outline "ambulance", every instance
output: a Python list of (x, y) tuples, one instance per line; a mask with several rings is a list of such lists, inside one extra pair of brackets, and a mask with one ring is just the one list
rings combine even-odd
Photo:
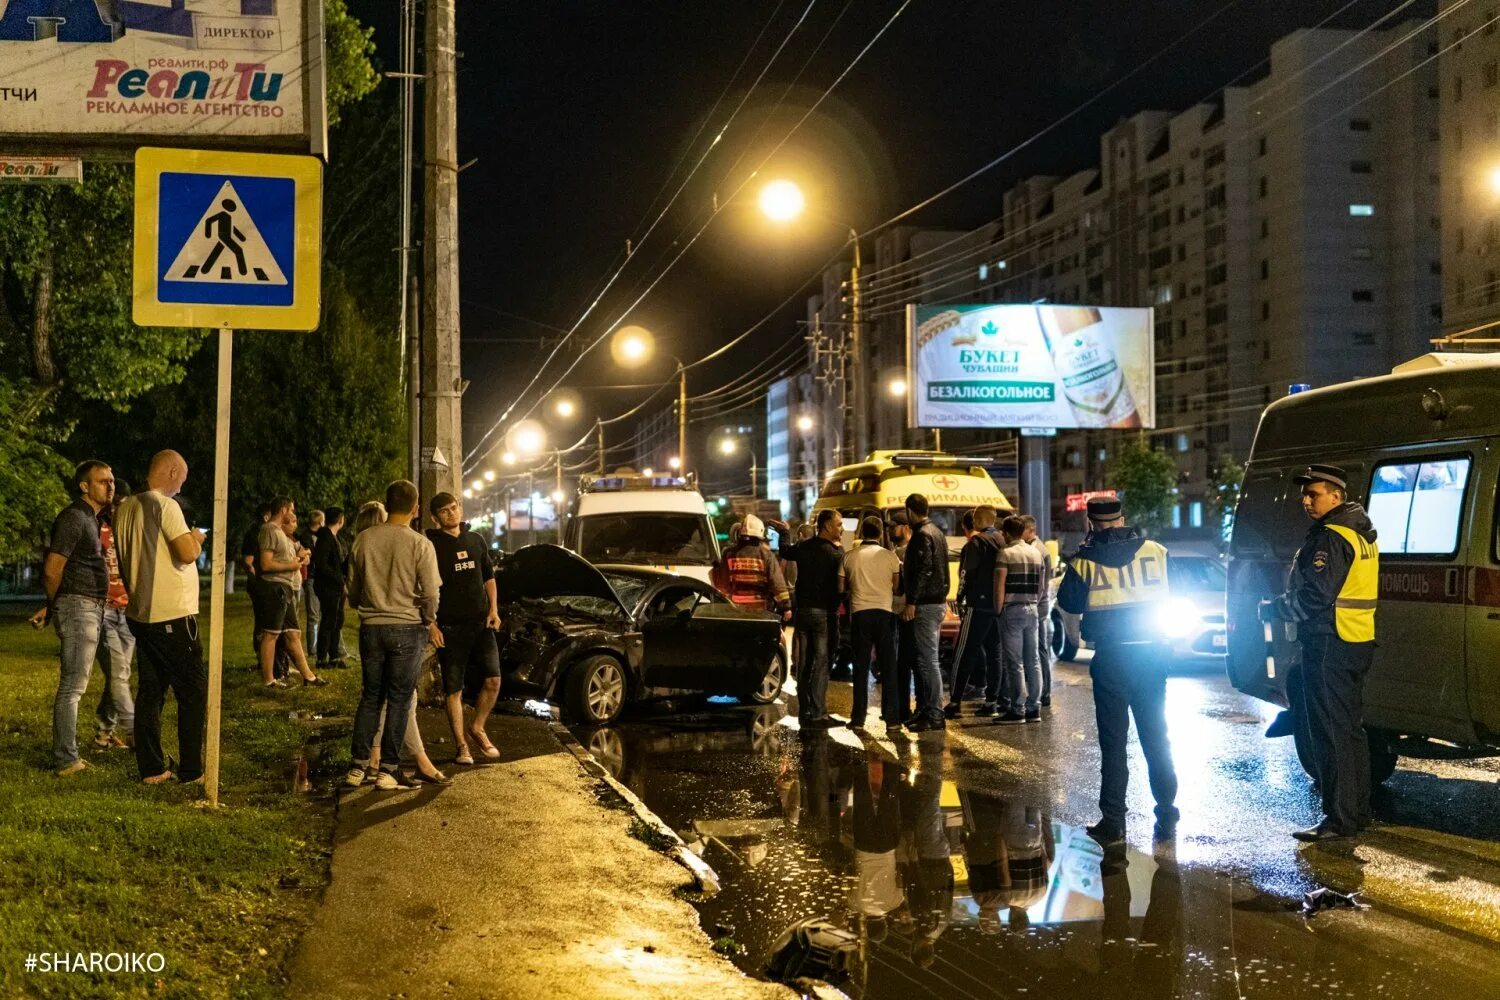
[(1349, 473), (1349, 499), (1364, 505), (1378, 532), (1380, 579), (1374, 664), (1365, 688), (1364, 715), (1371, 748), (1372, 778), (1381, 782), (1393, 772), (1398, 756), (1500, 755), (1500, 522), (1496, 501), (1500, 470), (1500, 354), (1429, 354), (1396, 367), (1390, 374), (1293, 394), (1274, 402), (1263, 412), (1250, 456), (1232, 530), (1227, 598), (1228, 673), (1236, 689), (1285, 707), (1287, 685), (1297, 683), (1296, 644), (1283, 625), (1268, 629), (1257, 619), (1257, 604), (1283, 590), (1292, 558), (1310, 526), (1292, 478), (1311, 462), (1335, 464)]
[(906, 497), (914, 492), (924, 495), (929, 503), (929, 517), (947, 538), (950, 564), (949, 612), (942, 633), (941, 654), (946, 660), (957, 633), (957, 617), (953, 604), (958, 588), (958, 555), (964, 543), (962, 516), (983, 503), (993, 506), (1004, 515), (1014, 508), (986, 470), (983, 459), (956, 456), (934, 451), (891, 451), (874, 451), (864, 462), (835, 468), (827, 475), (813, 510), (837, 509), (843, 518), (843, 545), (847, 552), (855, 545), (860, 519), (873, 513), (889, 523), (893, 514), (904, 509)]

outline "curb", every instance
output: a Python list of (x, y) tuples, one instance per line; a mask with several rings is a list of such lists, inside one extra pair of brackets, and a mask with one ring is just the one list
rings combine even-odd
[(669, 841), (672, 846), (666, 853), (693, 875), (699, 891), (711, 895), (719, 891), (720, 883), (716, 872), (686, 845), (676, 832), (656, 815), (637, 795), (611, 775), (603, 766), (598, 763), (565, 726), (555, 720), (547, 723), (553, 735), (576, 758), (582, 769), (592, 777), (602, 780), (630, 806), (635, 816)]

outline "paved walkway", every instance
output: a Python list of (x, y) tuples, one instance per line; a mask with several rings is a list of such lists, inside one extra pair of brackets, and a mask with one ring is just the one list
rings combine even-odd
[[(672, 893), (693, 880), (684, 869), (626, 833), (633, 814), (601, 806), (590, 779), (539, 719), (498, 715), (489, 730), (504, 755), (499, 762), (461, 769), (451, 766), (452, 742), (430, 748), (439, 765), (457, 777), (452, 787), (379, 793), (370, 786), (345, 792), (339, 806), (331, 885), (293, 963), (289, 996), (327, 999), (404, 997), (537, 998), (788, 998), (788, 990), (750, 979), (713, 952), (692, 907)], [(423, 732), (435, 736), (447, 730), (440, 714), (423, 712)]]

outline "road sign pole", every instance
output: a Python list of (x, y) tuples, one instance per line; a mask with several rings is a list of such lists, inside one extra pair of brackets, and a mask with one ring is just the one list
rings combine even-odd
[(207, 730), (204, 781), (207, 800), (211, 806), (218, 806), (225, 597), (228, 571), (227, 546), (227, 517), (232, 368), (232, 330), (226, 326), (219, 330), (217, 388), (217, 403), (211, 553), (210, 626), (208, 648)]

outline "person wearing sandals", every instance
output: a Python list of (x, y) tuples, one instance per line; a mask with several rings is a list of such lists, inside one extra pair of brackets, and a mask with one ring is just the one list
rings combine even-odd
[[(485, 758), (496, 759), (501, 755), (484, 730), (502, 687), (497, 635), (500, 623), (494, 574), (485, 539), (467, 527), (459, 500), (452, 493), (440, 492), (430, 502), (430, 513), (437, 527), (426, 532), (437, 553), (442, 584), (436, 619), (445, 641), (438, 651), (448, 719), (455, 739), (457, 765), (473, 765), (475, 750)], [(480, 681), (472, 724), (466, 730), (462, 700), (466, 675), (472, 674)]]
[(123, 501), (114, 515), (113, 528), (121, 578), (128, 593), (126, 619), (137, 644), (138, 689), (136, 694), (135, 749), (139, 773), (146, 784), (161, 784), (174, 776), (161, 744), (161, 714), (168, 688), (175, 694), (178, 706), (178, 779), (186, 783), (202, 779), (204, 734), (207, 705), (207, 669), (203, 658), (198, 620), (199, 584), (196, 562), (202, 552), (204, 533), (189, 529), (176, 498), (186, 480), (189, 468), (180, 454), (169, 450), (157, 453), (150, 463), (146, 488)]
[(301, 639), (301, 630), (297, 615), (298, 600), (303, 583), (301, 573), (309, 558), (309, 552), (298, 548), (295, 538), (297, 521), (294, 501), (280, 496), (271, 502), (271, 518), (259, 528), (257, 544), (257, 573), (260, 583), (253, 593), (256, 631), (260, 634), (259, 659), (265, 688), (285, 688), (286, 684), (274, 675), (277, 643), (284, 642), (305, 686), (323, 686), (327, 681), (315, 675), (308, 663)]
[(362, 784), (371, 766), (371, 754), (382, 705), (386, 708), (376, 786), (380, 790), (412, 789), (419, 784), (401, 770), (401, 753), (427, 641), (442, 649), (445, 639), (435, 620), (441, 582), (436, 553), (430, 540), (410, 527), (419, 510), (417, 489), (410, 481), (398, 480), (388, 485), (385, 501), (387, 520), (360, 532), (351, 550), (349, 600), (360, 612), (360, 645), (362, 689), (351, 738), (352, 766), (345, 779), (350, 787)]

